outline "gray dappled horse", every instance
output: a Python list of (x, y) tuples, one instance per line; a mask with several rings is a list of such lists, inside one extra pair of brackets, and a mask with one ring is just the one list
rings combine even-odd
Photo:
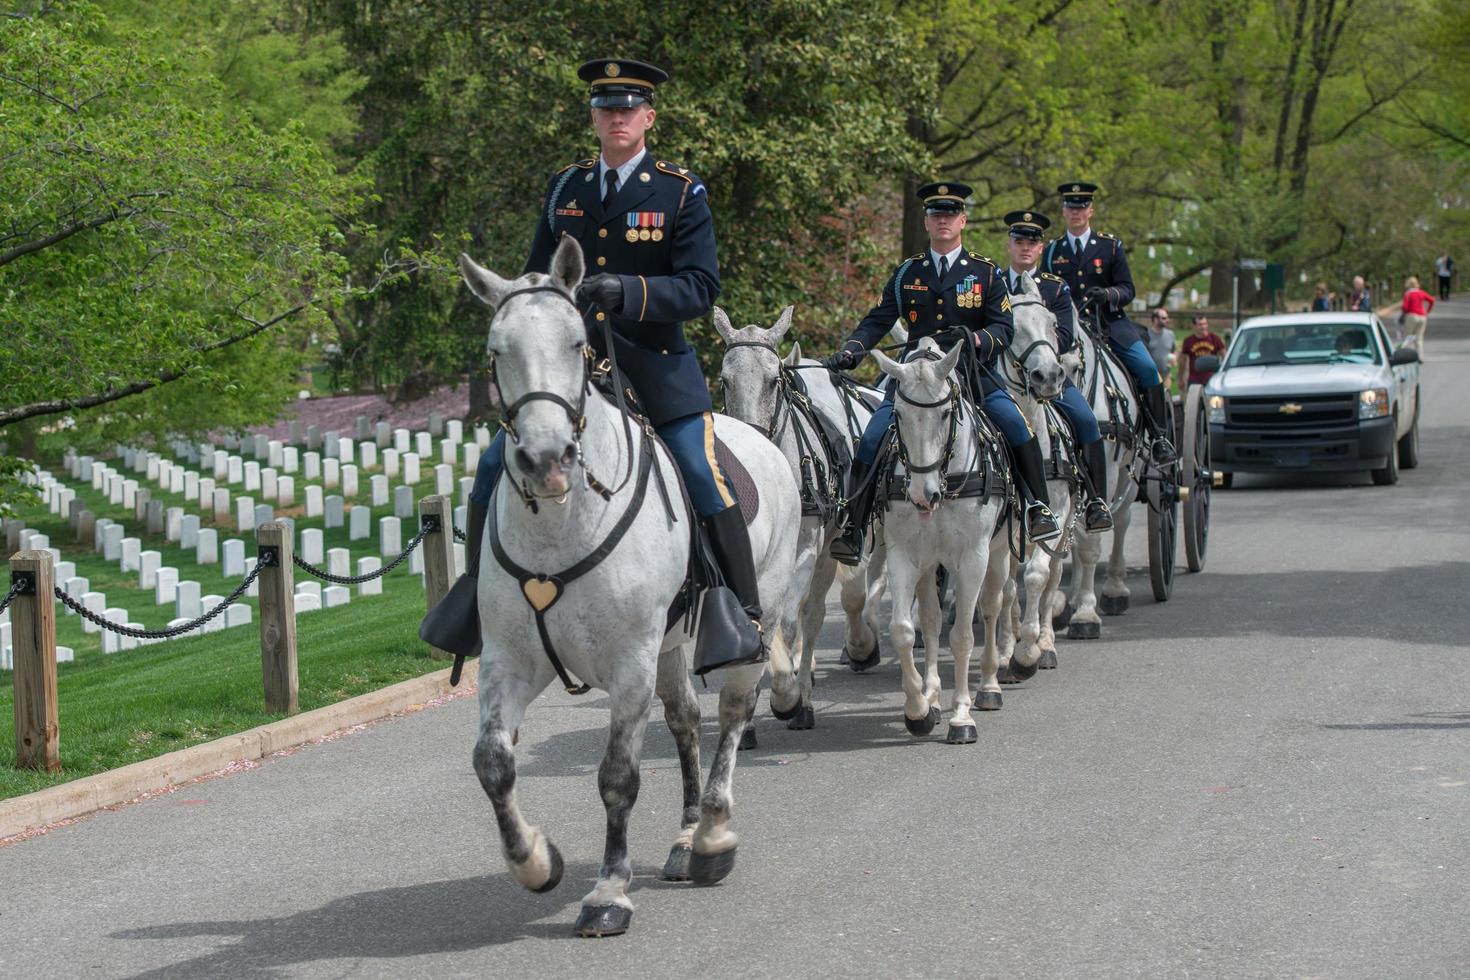
[[(881, 570), (881, 562), (850, 567), (839, 564), (827, 553), (831, 541), (841, 531), (835, 506), (828, 513), (803, 514), (790, 595), (782, 620), (789, 637), (790, 658), (772, 656), (770, 701), (773, 714), (794, 729), (809, 729), (816, 723), (812, 701), (812, 675), (817, 639), (825, 617), (826, 596), (834, 580), (840, 581), (842, 606), (846, 617), (846, 651), (851, 662), (864, 670), (876, 665), (880, 654), (876, 609), (883, 587), (881, 572), (870, 580), (867, 569)], [(765, 432), (782, 452), (799, 485), (804, 478), (814, 484), (823, 478), (835, 481), (833, 493), (840, 497), (844, 484), (842, 474), (833, 472), (831, 460), (811, 458), (821, 455), (822, 438), (808, 419), (790, 408), (784, 386), (790, 382), (788, 372), (801, 368), (821, 368), (820, 362), (803, 358), (797, 342), (783, 359), (778, 346), (791, 327), (793, 308), (787, 306), (770, 329), (754, 325), (735, 329), (722, 309), (714, 308), (714, 323), (727, 345), (720, 374), (725, 396), (725, 411)], [(836, 431), (848, 433), (848, 454), (869, 420), (872, 411), (860, 402), (852, 403), (833, 383), (827, 370), (803, 370), (801, 377), (812, 410), (824, 417)]]
[[(939, 721), (942, 690), (938, 667), (942, 615), (935, 574), (941, 565), (948, 570), (955, 596), (955, 622), (948, 635), (954, 664), (954, 691), (947, 740), (958, 745), (976, 741), (968, 672), (974, 641), (973, 616), (983, 588), (996, 598), (986, 615), (987, 641), (981, 657), (981, 682), (978, 705), (982, 710), (999, 707), (1001, 696), (997, 675), (999, 660), (993, 639), (995, 615), (999, 613), (1006, 565), (997, 556), (1008, 548), (1005, 536), (994, 533), (1005, 502), (1005, 495), (951, 496), (950, 477), (984, 468), (982, 438), (975, 435), (980, 413), (951, 377), (965, 346), (958, 342), (941, 358), (936, 343), (927, 337), (920, 341), (914, 359), (902, 364), (875, 350), (871, 353), (896, 386), (897, 465), (907, 483), (906, 500), (892, 502), (882, 525), (892, 612), (889, 634), (901, 661), (905, 724), (912, 735), (928, 735)], [(915, 634), (912, 611), (917, 593), (927, 666), (921, 677), (913, 661)]]
[[(1026, 595), (1013, 628), (1011, 616), (1002, 616), (1003, 629), (1020, 644), (1012, 650), (1009, 635), (1000, 641), (1002, 661), (1007, 661), (1008, 679), (1023, 680), (1033, 675), (1039, 666), (1054, 667), (1056, 659), (1052, 612), (1059, 604), (1059, 587), (1065, 553), (1082, 529), (1079, 515), (1078, 488), (1060, 474), (1047, 480), (1050, 506), (1064, 535), (1049, 545), (1030, 545), (1030, 553), (1021, 564)], [(1014, 331), (1004, 359), (1002, 375), (1039, 443), (1044, 461), (1052, 458), (1053, 440), (1049, 417), (1066, 426), (1065, 421), (1046, 411), (1045, 403), (1062, 395), (1066, 374), (1056, 347), (1056, 316), (1048, 310), (1035, 281), (1028, 275), (1020, 277), (1024, 292), (1011, 296)], [(1014, 574), (1010, 574), (1006, 586), (1006, 609), (1016, 609)], [(1018, 561), (1008, 553), (1007, 558), (1013, 573)]]
[[(1067, 636), (1071, 639), (1094, 639), (1100, 636), (1099, 604), (1102, 612), (1113, 616), (1127, 611), (1130, 591), (1126, 583), (1125, 541), (1146, 460), (1142, 450), (1146, 440), (1139, 427), (1141, 407), (1131, 385), (1127, 371), (1078, 316), (1075, 347), (1061, 361), (1092, 408), (1115, 457), (1109, 482), (1114, 491), (1107, 502), (1113, 517), (1112, 550), (1101, 595), (1097, 595), (1095, 578), (1106, 532), (1088, 532), (1079, 526), (1072, 554), (1073, 567), (1069, 595), (1064, 599), (1060, 592), (1053, 597), (1051, 614), (1059, 619), (1070, 615)], [(1114, 427), (1135, 431), (1131, 446), (1114, 434)]]
[[(568, 674), (607, 693), (611, 714), (608, 742), (597, 776), (607, 820), (604, 856), (597, 884), (584, 898), (576, 929), (584, 936), (625, 932), (631, 918), (628, 822), (639, 791), (639, 757), (654, 695), (660, 698), (678, 749), (684, 791), (681, 824), (664, 876), (712, 884), (732, 870), (737, 839), (730, 827), (732, 778), (739, 738), (752, 717), (764, 662), (727, 669), (719, 700), (720, 736), (707, 784), (701, 789), (699, 762), (700, 711), (689, 677), (691, 638), (679, 624), (666, 632), (667, 612), (686, 579), (694, 514), (679, 508), (678, 474), (663, 445), (647, 441), (636, 423), (629, 438), (619, 410), (590, 385), (593, 356), (573, 295), (585, 272), (582, 250), (569, 236), (557, 247), (549, 276), (533, 273), (507, 281), (461, 255), (460, 271), (471, 290), (495, 310), (486, 346), (505, 404), (516, 406), (504, 477), (491, 504), (477, 594), (484, 649), (479, 664), (480, 728), (473, 756), (474, 767), (495, 811), (507, 864), (516, 881), (533, 892), (554, 889), (563, 874), (562, 858), (546, 834), (523, 817), (517, 798), (514, 744), (526, 708), (558, 675), (547, 653), (553, 649)], [(760, 433), (737, 421), (716, 415), (715, 431), (747, 468), (762, 500), (749, 532), (763, 596), (787, 594), (799, 522), (797, 491), (784, 458)], [(762, 628), (774, 648), (781, 643), (777, 602), (767, 602)], [(594, 567), (569, 582), (572, 570), (611, 540), (616, 543)], [(671, 523), (653, 481), (661, 478), (669, 489), (679, 519)], [(531, 574), (518, 577), (507, 570), (501, 556)]]

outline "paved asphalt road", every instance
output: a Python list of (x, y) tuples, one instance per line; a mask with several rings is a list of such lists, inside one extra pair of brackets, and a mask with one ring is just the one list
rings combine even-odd
[(1470, 302), (1434, 317), (1424, 375), (1423, 464), (1391, 489), (1357, 478), (1238, 478), (1236, 490), (1217, 494), (1208, 571), (1179, 577), (1172, 602), (1156, 605), (1148, 592), (1142, 536), (1131, 542), (1133, 610), (1106, 622), (1103, 640), (1060, 646), (1061, 669), (1006, 692), (1003, 712), (980, 716), (980, 743), (961, 748), (904, 734), (894, 665), (857, 677), (828, 658), (820, 674), (817, 730), (790, 733), (760, 708), (760, 749), (742, 756), (736, 782), (740, 856), (735, 875), (714, 889), (662, 884), (655, 876), (676, 831), (679, 773), (663, 722), (651, 725), (642, 795), (633, 823), (636, 916), (629, 936), (599, 941), (573, 939), (570, 926), (600, 858), (603, 815), (594, 780), (606, 719), (602, 700), (545, 696), (521, 731), (521, 803), (566, 854), (567, 880), (550, 895), (525, 894), (506, 875), (488, 805), (469, 767), (476, 704), (461, 699), (0, 850), (0, 974), (6, 977), (689, 976), (1047, 976), (1446, 977), (1470, 975), (1470, 630), (1466, 480), (1470, 477)]

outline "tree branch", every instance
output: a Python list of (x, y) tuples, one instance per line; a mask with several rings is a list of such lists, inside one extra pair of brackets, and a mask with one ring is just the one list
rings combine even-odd
[(1369, 104), (1346, 121), (1331, 135), (1314, 141), (1314, 145), (1325, 145), (1342, 137), (1357, 123), (1381, 106), (1393, 100), (1427, 72), (1428, 68), (1420, 68), (1405, 78), (1385, 95), (1381, 97), (1375, 96), (1369, 90)]
[[(157, 376), (95, 394), (73, 399), (57, 399), (0, 410), (0, 428), (31, 418), (90, 408), (109, 403), (162, 385), (184, 376), (194, 365), (182, 368), (160, 372)], [(198, 348), (193, 349), (192, 353), (202, 356), (225, 348), (251, 338), (305, 309), (308, 304), (302, 303), (265, 321), (261, 321), (237, 311), (237, 315), (252, 325), (250, 329)]]
[[(0, 252), (0, 268), (15, 260), (57, 244), (83, 231), (94, 229), (119, 220), (123, 220), (145, 212), (147, 208), (137, 207), (123, 210), (113, 207), (109, 212), (89, 220), (76, 222), (52, 234), (15, 247), (4, 252)], [(129, 199), (148, 197), (160, 198), (168, 195), (167, 190), (129, 195)]]
[(1182, 271), (1178, 273), (1165, 284), (1160, 293), (1159, 306), (1166, 306), (1171, 292), (1174, 288), (1187, 279), (1204, 271), (1211, 266), (1211, 262), (1205, 261)]

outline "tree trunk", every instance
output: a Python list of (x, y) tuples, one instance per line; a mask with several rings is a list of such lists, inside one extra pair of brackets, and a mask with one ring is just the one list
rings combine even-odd
[(1232, 299), (1233, 261), (1226, 259), (1221, 259), (1210, 264), (1210, 272), (1209, 305), (1213, 307), (1220, 306), (1228, 306)]

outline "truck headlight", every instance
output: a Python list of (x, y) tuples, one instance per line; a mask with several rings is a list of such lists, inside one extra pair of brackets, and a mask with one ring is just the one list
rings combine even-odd
[(1365, 420), (1386, 417), (1390, 411), (1388, 392), (1386, 388), (1375, 388), (1361, 391), (1359, 395), (1359, 405), (1358, 416), (1359, 420)]
[(1226, 397), (1219, 395), (1209, 395), (1207, 399), (1207, 424), (1223, 425), (1226, 420)]

